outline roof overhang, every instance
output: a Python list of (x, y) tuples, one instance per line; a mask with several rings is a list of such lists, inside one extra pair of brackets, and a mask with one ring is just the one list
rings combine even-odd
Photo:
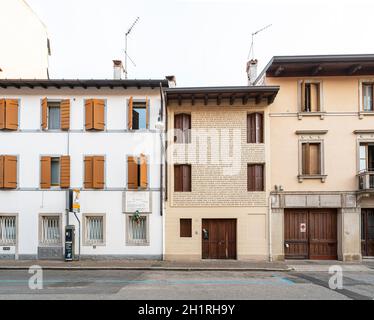
[(110, 80), (106, 79), (96, 80), (92, 79), (86, 80), (72, 79), (74, 80), (60, 79), (53, 80), (41, 79), (0, 79), (0, 88), (7, 88), (12, 87), (20, 89), (25, 87), (33, 89), (37, 87), (46, 88), (54, 87), (58, 89), (65, 88), (85, 88), (83, 89), (92, 88), (110, 88), (112, 89), (117, 88), (121, 88), (125, 89), (134, 87), (139, 89), (142, 88), (159, 88), (160, 86), (164, 87), (168, 87), (168, 82), (166, 79), (158, 80)]
[(318, 55), (296, 56), (277, 56), (273, 57), (257, 79), (256, 83), (266, 74), (267, 77), (289, 77), (336, 76), (349, 76), (374, 75), (374, 54), (356, 54), (354, 55)]
[(167, 105), (173, 101), (181, 105), (183, 101), (189, 101), (193, 106), (197, 100), (202, 101), (207, 106), (209, 101), (214, 101), (217, 105), (221, 105), (222, 101), (225, 100), (231, 105), (238, 102), (244, 105), (255, 102), (255, 104), (259, 104), (264, 101), (267, 104), (271, 104), (274, 100), (279, 90), (279, 86), (240, 86), (236, 87), (200, 87), (178, 88), (170, 88), (164, 89)]

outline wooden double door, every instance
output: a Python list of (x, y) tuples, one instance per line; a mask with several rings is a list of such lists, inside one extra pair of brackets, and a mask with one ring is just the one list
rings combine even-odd
[(236, 259), (236, 219), (202, 219), (202, 259)]
[(329, 260), (333, 260), (337, 259), (337, 211), (334, 209), (313, 209), (309, 210), (303, 209), (294, 209), (290, 210), (285, 210), (284, 219), (285, 259), (308, 259)]
[(362, 209), (361, 212), (361, 245), (362, 255), (365, 256), (374, 256), (374, 209)]

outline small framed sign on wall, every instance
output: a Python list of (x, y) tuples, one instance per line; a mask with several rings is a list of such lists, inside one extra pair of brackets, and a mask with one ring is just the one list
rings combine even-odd
[(150, 213), (152, 212), (151, 207), (151, 192), (147, 191), (127, 191), (123, 192), (123, 213), (127, 213), (132, 214), (136, 211), (140, 213)]

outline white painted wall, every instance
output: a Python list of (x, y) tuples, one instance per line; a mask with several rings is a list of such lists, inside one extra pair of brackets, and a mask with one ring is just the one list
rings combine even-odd
[(38, 78), (42, 79), (47, 77), (48, 62), (47, 33), (45, 26), (24, 0), (0, 0), (0, 41), (1, 45), (0, 56), (0, 69), (3, 69), (0, 73), (0, 78), (24, 78), (29, 79)]
[[(65, 225), (65, 190), (40, 190), (40, 155), (71, 155), (71, 188), (83, 188), (84, 167), (83, 162), (84, 155), (105, 155), (105, 191), (81, 190), (81, 218), (83, 213), (106, 213), (106, 245), (96, 247), (82, 246), (82, 255), (121, 255), (126, 256), (141, 255), (138, 257), (162, 255), (162, 217), (160, 213), (159, 191), (160, 183), (160, 145), (159, 134), (155, 129), (160, 107), (159, 89), (63, 89), (51, 89), (0, 89), (0, 98), (20, 98), (20, 130), (16, 132), (0, 132), (0, 154), (18, 155), (18, 190), (12, 191), (0, 190), (0, 213), (18, 213), (18, 254), (36, 256), (38, 244), (38, 217), (40, 213), (62, 213)], [(152, 212), (149, 216), (149, 246), (126, 246), (126, 231), (125, 216), (122, 212), (123, 193), (127, 183), (127, 155), (139, 155), (145, 153), (149, 158), (149, 168), (148, 175), (150, 192), (152, 193)], [(50, 99), (71, 99), (71, 130), (67, 132), (45, 132), (40, 130), (41, 116), (41, 100), (44, 96)], [(127, 132), (127, 101), (130, 96), (140, 99), (150, 98), (150, 130), (142, 132)], [(84, 100), (89, 98), (106, 98), (106, 132), (84, 132)], [(72, 213), (69, 222), (75, 224), (78, 232), (78, 225)], [(0, 256), (6, 252), (0, 252)]]

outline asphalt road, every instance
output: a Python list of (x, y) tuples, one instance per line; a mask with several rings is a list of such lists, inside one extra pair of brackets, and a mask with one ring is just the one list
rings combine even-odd
[(29, 285), (29, 279), (32, 275), (25, 270), (0, 270), (0, 299), (121, 299), (178, 299), (182, 300), (187, 299), (199, 300), (204, 299), (236, 299), (240, 300), (249, 299), (374, 299), (374, 272), (344, 272), (343, 289), (337, 290), (330, 290), (328, 283), (330, 276), (327, 272), (307, 272), (303, 273), (289, 272), (245, 272), (223, 271), (114, 271), (69, 271), (49, 270), (43, 271), (43, 289), (30, 290)]

